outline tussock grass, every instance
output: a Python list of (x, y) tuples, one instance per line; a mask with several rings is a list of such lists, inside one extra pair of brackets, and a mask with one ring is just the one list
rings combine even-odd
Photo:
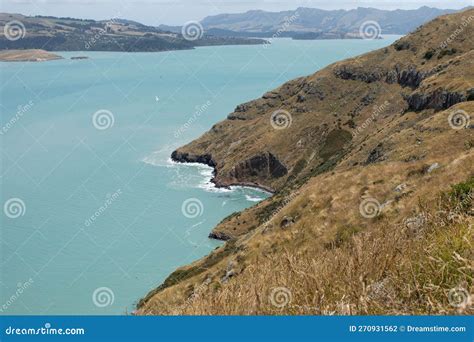
[[(224, 256), (222, 248), (188, 266), (181, 267), (170, 280), (169, 287), (154, 291), (139, 305), (137, 314), (430, 314), (473, 313), (468, 294), (473, 293), (472, 202), (474, 143), (471, 126), (454, 130), (450, 117), (456, 111), (472, 116), (474, 105), (472, 100), (473, 62), (472, 27), (467, 27), (448, 45), (458, 51), (438, 60), (439, 48), (458, 27), (463, 16), (474, 14), (472, 10), (436, 19), (389, 47), (331, 65), (310, 76), (293, 80), (272, 91), (269, 95), (245, 104), (246, 110), (237, 112), (240, 120), (223, 120), (198, 139), (178, 150), (195, 155), (211, 155), (217, 164), (217, 180), (222, 184), (236, 182), (232, 172), (234, 166), (264, 151), (270, 151), (289, 169), (288, 177), (268, 178), (266, 173), (259, 179), (244, 177), (244, 181), (255, 181), (277, 190), (273, 196), (221, 222), (213, 231), (234, 238), (236, 250)], [(293, 116), (292, 125), (284, 130), (274, 130), (269, 123), (273, 110), (282, 107)], [(444, 92), (458, 98), (461, 93), (468, 101), (410, 107), (416, 99), (443, 100)], [(377, 205), (379, 212), (373, 217), (364, 216), (360, 206), (366, 200)], [(431, 49), (436, 52), (429, 59), (425, 52)], [(448, 184), (455, 184), (470, 179), (450, 190)], [(423, 73), (426, 77), (418, 84)]]
[(156, 314), (205, 315), (269, 315), (348, 314), (354, 315), (377, 314), (474, 314), (471, 295), (474, 291), (473, 272), (473, 236), (472, 195), (474, 183), (472, 178), (467, 182), (454, 186), (450, 192), (442, 193), (434, 200), (420, 201), (417, 216), (395, 223), (388, 218), (377, 221), (371, 228), (360, 231), (353, 229), (346, 233), (337, 234), (334, 243), (329, 245), (317, 254), (310, 252), (303, 253), (287, 250), (283, 253), (261, 256), (237, 276), (222, 284), (205, 284), (194, 290), (183, 304), (170, 306), (156, 304), (152, 311)]

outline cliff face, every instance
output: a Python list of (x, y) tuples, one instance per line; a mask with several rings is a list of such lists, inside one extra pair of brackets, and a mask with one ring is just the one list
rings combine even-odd
[[(210, 236), (229, 240), (224, 248), (172, 274), (173, 284), (149, 294), (139, 305), (139, 314), (181, 312), (180, 306), (203, 282), (213, 284), (206, 294), (215, 300), (230, 284), (244, 293), (249, 272), (263, 259), (278, 260), (288, 253), (309, 255), (310, 259), (319, 260), (326, 254), (327, 245), (355, 234), (390, 227), (396, 230), (399, 224), (419, 211), (419, 198), (432, 198), (451, 184), (465, 180), (473, 174), (473, 141), (474, 47), (473, 35), (474, 9), (462, 13), (439, 17), (396, 42), (392, 46), (331, 65), (310, 76), (293, 80), (253, 101), (240, 105), (223, 121), (216, 124), (205, 135), (172, 153), (177, 161), (199, 161), (215, 167), (215, 183), (224, 186), (234, 184), (252, 184), (275, 190), (273, 196), (251, 208), (227, 218), (214, 229)], [(362, 298), (355, 293), (339, 293), (340, 297), (357, 302)], [(369, 198), (375, 214), (362, 212)], [(382, 274), (373, 272), (371, 281), (382, 281)], [(261, 299), (257, 292), (253, 297), (258, 306)], [(269, 275), (262, 284), (276, 281)], [(365, 309), (355, 312), (372, 313), (376, 311)], [(265, 267), (277, 267), (272, 260)], [(223, 309), (220, 313), (240, 313)], [(340, 253), (335, 249), (330, 253)]]
[[(213, 126), (211, 130), (198, 139), (177, 150), (172, 156), (177, 160), (210, 159), (216, 168), (215, 182), (221, 185), (252, 182), (277, 190), (287, 187), (288, 180), (304, 178), (310, 174), (310, 169), (319, 166), (334, 155), (332, 148), (341, 148), (336, 140), (340, 138), (347, 142), (348, 151), (360, 146), (361, 141), (375, 128), (371, 127), (349, 144), (351, 134), (330, 134), (334, 131), (352, 133), (380, 107), (381, 115), (388, 116), (407, 111), (421, 111), (427, 109), (443, 110), (472, 98), (474, 86), (468, 82), (472, 75), (472, 52), (469, 47), (470, 40), (454, 39), (446, 49), (441, 47), (447, 36), (439, 32), (442, 19), (437, 19), (414, 34), (403, 38), (390, 47), (332, 65), (310, 76), (291, 81), (253, 101), (240, 105), (223, 121)], [(271, 155), (282, 171), (274, 174), (257, 170), (262, 166), (258, 162), (253, 164), (249, 161), (261, 159), (262, 153)], [(441, 27), (448, 35), (461, 21), (449, 27)], [(469, 24), (460, 35), (470, 32), (473, 24)], [(457, 78), (457, 82), (449, 82), (450, 75)], [(472, 10), (461, 14), (468, 19)], [(305, 163), (311, 155), (311, 160)], [(377, 116), (378, 120), (385, 119)]]

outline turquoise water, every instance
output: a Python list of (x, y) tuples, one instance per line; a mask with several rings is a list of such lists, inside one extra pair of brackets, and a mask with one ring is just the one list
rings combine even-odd
[(270, 47), (256, 46), (205, 47), (187, 51), (155, 53), (104, 53), (100, 52), (60, 53), (64, 57), (86, 55), (90, 59), (49, 61), (41, 63), (0, 63), (1, 79), (1, 205), (1, 244), (0, 311), (4, 314), (122, 314), (131, 311), (135, 303), (177, 267), (197, 259), (221, 244), (207, 238), (209, 231), (225, 216), (249, 206), (266, 197), (266, 193), (252, 189), (217, 190), (209, 183), (210, 169), (202, 166), (173, 164), (168, 159), (173, 149), (197, 137), (233, 110), (236, 105), (254, 98), (290, 79), (311, 73), (332, 62), (384, 46), (394, 41), (396, 37), (376, 41), (356, 40), (296, 41), (278, 38)]

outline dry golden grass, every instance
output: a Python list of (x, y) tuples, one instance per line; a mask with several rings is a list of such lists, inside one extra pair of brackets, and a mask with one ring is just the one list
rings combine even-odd
[[(461, 216), (449, 224), (448, 230), (435, 230), (436, 226), (445, 224), (445, 217), (436, 214), (438, 208), (432, 203), (440, 191), (448, 191), (450, 186), (473, 176), (474, 154), (470, 129), (452, 130), (447, 121), (448, 111), (433, 113), (417, 123), (420, 129), (416, 135), (424, 141), (417, 145), (411, 129), (406, 129), (392, 137), (396, 148), (392, 150), (393, 160), (365, 166), (349, 167), (342, 165), (333, 171), (321, 174), (311, 179), (298, 191), (288, 195), (283, 203), (265, 223), (214, 252), (209, 256), (181, 269), (171, 276), (177, 281), (158, 292), (152, 293), (141, 304), (138, 314), (209, 313), (229, 314), (236, 313), (245, 314), (264, 313), (271, 309), (273, 313), (305, 314), (299, 306), (312, 313), (358, 313), (367, 312), (390, 313), (451, 312), (455, 309), (440, 305), (440, 295), (455, 286), (454, 282), (463, 283), (472, 278), (441, 284), (433, 276), (444, 268), (434, 262), (438, 250), (454, 258), (457, 254), (472, 263), (472, 254), (463, 254), (465, 247), (448, 246), (450, 236), (465, 236), (454, 240), (472, 244), (472, 232), (466, 227), (455, 223), (472, 222), (472, 216)], [(393, 281), (388, 288), (396, 290), (397, 300), (403, 299), (398, 307), (389, 304), (382, 306), (386, 299), (361, 307), (363, 300), (357, 300), (366, 289), (384, 287), (387, 281)], [(264, 302), (271, 288), (279, 286), (288, 287), (298, 306), (278, 310)], [(369, 195), (385, 205), (380, 215), (371, 219), (364, 218), (359, 212), (359, 204), (365, 195)], [(422, 230), (423, 234), (411, 234), (417, 218), (429, 218)], [(404, 162), (406, 156), (421, 153), (425, 156), (420, 161)], [(285, 217), (291, 217), (295, 222), (288, 228), (281, 228)], [(455, 106), (468, 111), (472, 111), (472, 101)], [(428, 303), (412, 300), (423, 291)], [(224, 298), (230, 302), (215, 308), (213, 302)], [(222, 281), (229, 269), (235, 274), (228, 282)], [(343, 244), (353, 233), (358, 233), (351, 245)], [(427, 167), (436, 163), (440, 166), (432, 172), (426, 172)], [(418, 272), (412, 283), (408, 282), (414, 269)], [(288, 269), (289, 260), (293, 262), (294, 272)], [(324, 289), (317, 292), (308, 292), (309, 288)], [(202, 299), (192, 300), (196, 291)], [(432, 273), (424, 276), (425, 268), (431, 269)], [(308, 282), (301, 287), (293, 281)], [(433, 205), (420, 204), (420, 198)], [(422, 265), (422, 260), (427, 266), (413, 268), (417, 264)], [(394, 190), (403, 183), (404, 188), (399, 191)], [(473, 292), (470, 284), (465, 290)], [(435, 299), (430, 298), (430, 293), (435, 293)], [(319, 303), (317, 309), (310, 303)]]
[[(424, 25), (417, 31), (402, 38), (391, 46), (330, 65), (312, 75), (292, 80), (265, 94), (260, 98), (247, 103), (231, 114), (231, 118), (217, 123), (207, 132), (197, 139), (177, 150), (193, 156), (210, 154), (217, 165), (216, 180), (221, 184), (252, 182), (263, 185), (278, 191), (288, 186), (288, 177), (271, 177), (265, 174), (240, 174), (236, 176), (232, 171), (241, 162), (268, 150), (287, 167), (289, 176), (301, 160), (307, 160), (307, 167), (294, 176), (300, 179), (311, 174), (308, 170), (316, 167), (327, 158), (325, 147), (337, 146), (330, 137), (331, 132), (344, 132), (350, 135), (375, 113), (374, 107), (388, 103), (375, 120), (385, 124), (406, 110), (407, 104), (405, 97), (418, 92), (428, 94), (434, 90), (441, 90), (466, 92), (474, 82), (474, 72), (472, 54), (474, 47), (474, 19), (460, 31), (460, 26), (466, 18), (474, 17), (474, 8), (460, 13), (440, 17)], [(385, 78), (369, 82), (364, 80), (401, 69), (407, 74), (412, 70), (432, 74), (413, 90), (408, 83), (387, 82)], [(364, 139), (377, 134), (382, 125), (372, 126), (353, 139), (349, 148), (353, 154), (357, 148), (362, 148), (358, 163), (364, 162), (371, 150), (378, 144)], [(276, 130), (271, 126), (271, 115), (278, 110), (285, 110), (291, 118), (291, 124), (286, 129)], [(459, 33), (449, 41), (449, 49), (453, 49), (453, 54), (441, 55), (444, 50), (440, 47), (457, 29)], [(337, 70), (346, 68), (355, 78), (344, 79), (335, 75)], [(433, 51), (433, 56), (429, 60), (425, 56), (427, 51)], [(417, 78), (413, 74), (409, 79)]]
[(179, 305), (167, 306), (163, 304), (148, 308), (150, 313), (181, 315), (235, 315), (290, 314), (294, 315), (327, 314), (474, 314), (472, 299), (469, 294), (474, 293), (473, 269), (473, 218), (466, 204), (471, 208), (474, 179), (470, 179), (470, 196), (462, 200), (450, 195), (439, 196), (435, 201), (420, 202), (417, 216), (401, 224), (394, 225), (387, 219), (381, 219), (368, 230), (352, 235), (341, 235), (318, 254), (286, 250), (282, 253), (261, 256), (238, 275), (222, 285), (204, 283), (192, 292), (186, 300)]
[[(261, 304), (273, 286), (283, 286), (291, 289), (293, 297), (314, 303), (316, 294), (307, 291), (309, 287), (321, 288), (328, 277), (327, 286), (320, 296), (331, 303), (318, 306), (318, 311), (312, 306), (313, 313), (349, 312), (360, 313), (361, 307), (348, 309), (343, 299), (351, 298), (350, 304), (360, 304), (353, 298), (359, 298), (362, 289), (354, 286), (361, 276), (367, 286), (382, 281), (386, 268), (377, 269), (385, 264), (391, 272), (391, 281), (398, 274), (398, 280), (404, 287), (407, 283), (409, 266), (424, 260), (430, 261), (437, 249), (442, 247), (443, 231), (429, 228), (445, 222), (442, 216), (435, 216), (438, 207), (420, 205), (419, 198), (431, 204), (441, 190), (448, 191), (450, 186), (473, 176), (473, 149), (465, 144), (470, 141), (468, 129), (458, 131), (448, 128), (441, 130), (446, 124), (447, 112), (439, 112), (427, 120), (426, 127), (436, 128), (437, 134), (424, 137), (422, 148), (427, 154), (423, 160), (406, 163), (403, 158), (412, 153), (412, 144), (397, 143), (398, 148), (392, 152), (403, 160), (378, 163), (369, 166), (349, 167), (325, 173), (311, 179), (298, 192), (288, 196), (289, 200), (267, 221), (238, 239), (215, 251), (211, 255), (181, 269), (173, 277), (176, 283), (148, 296), (141, 304), (138, 314), (209, 313), (237, 313), (244, 314), (261, 313), (268, 309), (275, 313), (281, 312), (272, 306), (265, 309), (249, 305), (248, 297)], [(363, 218), (359, 211), (360, 201), (366, 193), (385, 205), (380, 215), (372, 219)], [(384, 301), (377, 303), (381, 313), (403, 312), (407, 313), (428, 312), (418, 301), (409, 304), (413, 297), (407, 297), (399, 308), (381, 307)], [(413, 226), (421, 216), (429, 218), (422, 235), (406, 233), (401, 228)], [(468, 243), (472, 243), (472, 232), (453, 224), (447, 230), (444, 238), (464, 234)], [(217, 310), (212, 304), (205, 310), (205, 299), (216, 301), (227, 293), (229, 302)], [(284, 276), (288, 270), (283, 262), (289, 254), (293, 256), (295, 271)], [(315, 284), (300, 287), (290, 280), (315, 279)], [(281, 223), (285, 217), (292, 217), (295, 222), (288, 228), (282, 228)], [(411, 134), (409, 129), (395, 139), (405, 142)], [(298, 307), (290, 307), (280, 313), (299, 314)], [(358, 233), (354, 243), (348, 246), (343, 244), (354, 233)], [(425, 280), (422, 285), (435, 289), (438, 282)], [(440, 167), (429, 174), (426, 167), (438, 162)], [(229, 269), (235, 274), (228, 282), (222, 280)], [(472, 222), (472, 217), (463, 215), (458, 222)], [(189, 300), (197, 290), (202, 300)], [(432, 246), (425, 259), (421, 248)], [(448, 255), (463, 254), (455, 248)], [(395, 187), (402, 184), (407, 187), (396, 192)], [(465, 259), (472, 261), (472, 255), (463, 255)], [(307, 310), (306, 304), (296, 303)], [(433, 272), (440, 270), (432, 264)], [(306, 271), (310, 264), (314, 271)], [(430, 230), (439, 235), (428, 235)], [(366, 312), (375, 312), (373, 306)], [(404, 288), (404, 292), (411, 293), (409, 288)], [(305, 275), (300, 279), (295, 273)], [(222, 288), (222, 293), (213, 291)], [(364, 254), (356, 254), (359, 249)], [(419, 256), (412, 254), (418, 250)], [(230, 253), (223, 253), (226, 248)]]
[[(455, 55), (441, 55), (441, 50), (429, 60), (425, 58), (426, 50), (435, 49), (457, 28), (462, 17), (474, 14), (474, 9), (438, 19), (390, 47), (332, 65), (308, 77), (294, 80), (277, 89), (278, 100), (269, 95), (251, 102), (247, 111), (233, 113), (247, 120), (224, 120), (203, 136), (183, 148), (191, 153), (211, 153), (218, 162), (218, 177), (255, 151), (270, 150), (289, 166), (289, 176), (270, 180), (270, 185), (279, 191), (270, 198), (222, 222), (213, 230), (234, 238), (207, 256), (174, 272), (161, 287), (153, 291), (138, 304), (138, 314), (375, 314), (472, 313), (472, 308), (449, 305), (448, 296), (459, 286), (466, 296), (473, 292), (472, 275), (472, 213), (456, 211), (456, 204), (438, 198), (440, 192), (448, 192), (450, 186), (474, 177), (474, 138), (472, 134), (472, 118), (474, 103), (471, 97), (442, 109), (425, 108), (419, 111), (408, 110), (406, 96), (421, 89), (429, 94), (433, 88), (468, 91), (474, 79), (472, 60), (474, 25), (467, 26), (450, 46), (457, 48)], [(344, 65), (356, 72), (376, 75), (379, 69), (428, 70), (441, 67), (416, 89), (382, 81), (372, 82), (337, 78), (333, 71)], [(286, 130), (273, 130), (269, 123), (270, 111), (282, 105), (287, 106), (293, 115), (292, 125)], [(377, 201), (381, 213), (371, 219), (361, 215), (360, 204), (369, 197)], [(281, 299), (291, 295), (291, 303), (281, 307), (272, 304), (268, 297), (279, 287)], [(326, 93), (324, 101), (316, 94), (302, 102), (296, 98), (308, 86)], [(457, 111), (470, 123), (456, 128), (449, 118)], [(352, 128), (353, 139), (341, 141)]]
[(29, 49), (27, 50), (8, 50), (0, 51), (0, 61), (45, 61), (50, 60), (61, 59), (62, 57), (53, 53), (46, 51), (38, 49)]

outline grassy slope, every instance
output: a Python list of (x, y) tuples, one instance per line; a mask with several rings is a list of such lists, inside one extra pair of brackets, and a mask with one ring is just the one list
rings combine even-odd
[(58, 55), (42, 50), (36, 49), (32, 49), (30, 50), (10, 50), (0, 51), (0, 61), (45, 61), (50, 60), (61, 59), (62, 57)]
[[(357, 230), (340, 229), (332, 240), (320, 247), (317, 252), (285, 246), (280, 252), (264, 254), (258, 257), (236, 276), (224, 284), (203, 282), (195, 291), (193, 298), (178, 304), (154, 301), (142, 313), (181, 314), (395, 314), (473, 314), (472, 302), (450, 303), (450, 291), (470, 293), (474, 290), (472, 274), (472, 238), (473, 230), (471, 217), (449, 206), (449, 215), (435, 207), (423, 202), (417, 217), (423, 217), (423, 223), (414, 231), (401, 222), (396, 224), (389, 218), (382, 218), (368, 229), (356, 234)], [(278, 298), (274, 291), (279, 288), (286, 288), (279, 293), (287, 293), (287, 298)], [(440, 198), (436, 204), (446, 208), (446, 202)], [(274, 302), (284, 305), (279, 307)], [(299, 232), (293, 238), (298, 238)]]
[[(287, 313), (438, 313), (469, 312), (470, 308), (448, 306), (447, 296), (451, 288), (459, 286), (472, 293), (472, 211), (458, 212), (455, 204), (437, 200), (440, 191), (448, 191), (451, 185), (473, 177), (473, 139), (472, 126), (454, 131), (448, 123), (448, 116), (458, 109), (472, 115), (474, 107), (471, 94), (474, 82), (473, 53), (473, 22), (462, 27), (462, 20), (474, 15), (474, 9), (458, 14), (440, 17), (389, 47), (332, 65), (310, 76), (291, 81), (264, 96), (241, 107), (227, 120), (217, 124), (199, 139), (179, 149), (178, 153), (190, 156), (210, 155), (217, 168), (217, 183), (226, 184), (252, 181), (275, 189), (277, 193), (269, 199), (222, 222), (214, 231), (234, 238), (224, 247), (171, 275), (166, 286), (151, 292), (139, 305), (139, 314), (202, 313), (236, 314)], [(235, 177), (234, 167), (262, 151), (269, 151), (289, 170), (285, 176), (276, 178), (264, 173), (243, 175), (241, 179)], [(292, 126), (283, 130), (274, 130), (269, 122), (272, 112), (281, 107), (292, 115)], [(274, 287), (286, 287), (291, 291), (292, 304), (279, 308), (271, 304), (269, 295)], [(367, 197), (375, 198), (383, 207), (376, 218), (365, 218), (360, 214), (359, 205)], [(447, 206), (457, 215), (441, 214), (437, 205)], [(447, 47), (439, 47), (454, 31), (458, 33)], [(438, 168), (428, 171), (429, 166), (436, 163)]]

